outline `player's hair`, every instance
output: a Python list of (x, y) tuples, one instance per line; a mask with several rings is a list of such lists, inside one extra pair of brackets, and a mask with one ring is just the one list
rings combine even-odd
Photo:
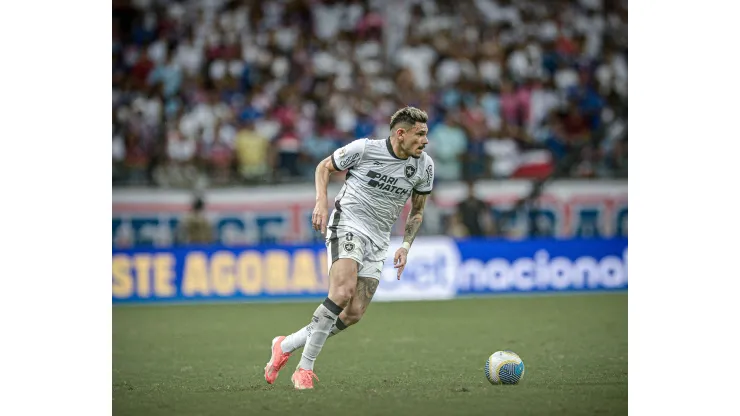
[(418, 122), (425, 123), (428, 121), (428, 117), (427, 113), (415, 107), (408, 106), (395, 112), (392, 116), (390, 120), (390, 129), (393, 130), (394, 126), (399, 123), (404, 123), (413, 126)]

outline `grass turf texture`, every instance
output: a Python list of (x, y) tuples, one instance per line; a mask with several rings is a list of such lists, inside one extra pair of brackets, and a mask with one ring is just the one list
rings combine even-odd
[[(289, 379), (300, 358), (300, 350), (293, 355), (273, 386), (265, 384), (262, 371), (269, 358), (270, 339), (279, 334), (286, 335), (308, 322), (318, 302), (282, 304), (241, 304), (113, 307), (113, 415), (328, 415), (339, 414), (364, 415), (622, 415), (627, 413), (628, 323), (626, 294), (480, 298), (433, 302), (372, 303), (363, 321), (326, 342), (315, 368), (320, 381), (312, 391), (295, 391)], [(489, 354), (507, 348), (521, 355), (527, 369), (521, 384), (514, 386), (492, 386), (484, 377), (483, 366)]]

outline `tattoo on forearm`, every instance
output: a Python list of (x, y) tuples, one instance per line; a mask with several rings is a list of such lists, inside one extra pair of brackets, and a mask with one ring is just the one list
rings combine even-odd
[(356, 291), (356, 296), (364, 300), (368, 301), (372, 299), (377, 288), (379, 281), (373, 278), (358, 276)]
[(414, 240), (423, 220), (423, 211), (427, 195), (414, 194), (412, 196), (412, 207), (406, 223), (404, 237), (404, 242), (413, 243)]
[(404, 242), (408, 242), (409, 244), (413, 243), (413, 242), (420, 227), (422, 219), (420, 215), (414, 216), (409, 215), (409, 217), (406, 224), (404, 238)]

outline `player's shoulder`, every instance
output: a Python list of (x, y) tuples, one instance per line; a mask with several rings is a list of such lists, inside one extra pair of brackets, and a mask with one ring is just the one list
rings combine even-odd
[(418, 168), (417, 168), (419, 172), (424, 172), (425, 177), (428, 183), (431, 182), (431, 178), (433, 178), (435, 169), (433, 160), (430, 155), (423, 151), (418, 161)]
[(379, 146), (383, 144), (383, 140), (371, 137), (365, 137), (357, 140), (363, 140), (367, 146), (371, 146), (375, 147)]
[(433, 165), (434, 163), (432, 158), (427, 152), (423, 151), (422, 150), (422, 155), (418, 158), (418, 163), (420, 166), (424, 166)]
[(382, 140), (369, 137), (357, 139), (356, 138), (356, 142), (362, 143), (365, 155), (371, 157), (382, 155), (385, 150), (386, 152), (384, 141)]

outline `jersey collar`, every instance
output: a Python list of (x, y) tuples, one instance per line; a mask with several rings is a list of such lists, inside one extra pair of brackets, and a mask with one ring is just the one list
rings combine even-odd
[(394, 151), (392, 147), (390, 136), (389, 136), (386, 141), (386, 145), (389, 152), (395, 159), (404, 160), (408, 160), (408, 157), (407, 159), (403, 159), (397, 156)]

